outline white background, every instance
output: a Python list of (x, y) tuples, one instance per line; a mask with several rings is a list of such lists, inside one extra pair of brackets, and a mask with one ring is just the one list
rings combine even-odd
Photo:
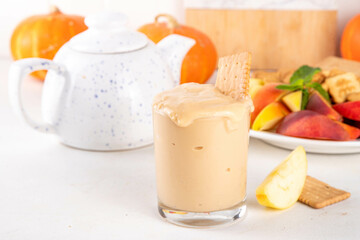
[[(39, 133), (25, 126), (13, 113), (8, 102), (7, 87), (8, 70), (11, 62), (9, 58), (9, 38), (14, 27), (23, 18), (32, 14), (48, 12), (49, 2), (45, 0), (0, 0), (0, 240), (50, 239), (69, 240), (129, 240), (133, 239), (140, 240), (198, 240), (203, 239), (214, 240), (237, 239), (312, 239), (317, 240), (360, 239), (359, 219), (360, 211), (359, 205), (360, 199), (359, 183), (360, 179), (360, 154), (346, 155), (322, 155), (308, 154), (308, 174), (341, 189), (351, 192), (352, 196), (346, 201), (317, 211), (299, 203), (284, 211), (276, 211), (264, 208), (257, 203), (255, 197), (255, 190), (264, 178), (290, 151), (272, 147), (254, 139), (250, 141), (248, 168), (248, 215), (245, 221), (228, 228), (211, 230), (200, 230), (181, 228), (162, 222), (156, 210), (155, 170), (152, 147), (126, 152), (89, 152), (72, 149), (59, 144), (55, 137)], [(184, 19), (184, 9), (182, 0), (112, 0), (107, 3), (108, 8), (124, 12), (130, 16), (131, 26), (136, 27), (150, 21), (158, 12), (167, 12)], [(60, 0), (51, 2), (56, 4), (65, 12), (85, 15), (105, 8), (105, 4), (98, 0)], [(39, 118), (42, 83), (38, 81), (25, 81), (23, 94), (26, 108)], [(340, 26), (360, 10), (359, 0), (344, 0), (340, 6)]]
[[(175, 16), (183, 23), (185, 14), (184, 0), (0, 0), (0, 56), (10, 56), (9, 47), (10, 36), (13, 30), (18, 23), (25, 18), (34, 14), (48, 13), (50, 5), (57, 5), (64, 13), (85, 15), (105, 9), (120, 11), (128, 15), (130, 20), (130, 27), (136, 28), (145, 23), (152, 22), (155, 15), (159, 13), (169, 13)], [(339, 12), (338, 17), (338, 35), (340, 36), (347, 21), (360, 12), (360, 0), (336, 0)], [(192, 0), (191, 3), (197, 0)]]

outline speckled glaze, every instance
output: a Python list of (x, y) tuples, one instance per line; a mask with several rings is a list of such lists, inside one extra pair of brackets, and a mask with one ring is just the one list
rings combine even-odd
[[(135, 148), (153, 143), (151, 106), (153, 97), (158, 93), (171, 88), (179, 84), (181, 64), (185, 55), (195, 42), (191, 39), (176, 35), (170, 35), (156, 45), (147, 39), (146, 45), (140, 49), (129, 51), (123, 51), (106, 54), (73, 50), (71, 40), (59, 50), (53, 61), (36, 58), (25, 59), (14, 62), (10, 69), (9, 78), (9, 87), (10, 99), (14, 109), (31, 127), (37, 130), (56, 134), (64, 144), (82, 149), (93, 150), (117, 150)], [(49, 69), (43, 88), (42, 109), (44, 123), (38, 123), (29, 118), (21, 103), (20, 92), (21, 83), (26, 75), (30, 72), (41, 69)]]

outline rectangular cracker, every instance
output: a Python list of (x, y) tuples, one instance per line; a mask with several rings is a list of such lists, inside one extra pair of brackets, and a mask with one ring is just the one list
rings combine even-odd
[(329, 186), (329, 185), (314, 178), (310, 176), (307, 176), (302, 192), (298, 200), (299, 201), (313, 208), (319, 209), (324, 207), (344, 200), (350, 197), (351, 193)]
[(248, 52), (244, 52), (242, 53), (233, 55), (220, 58), (218, 65), (218, 72), (215, 86), (223, 93), (237, 100), (246, 99), (250, 98), (249, 93), (250, 66), (251, 62), (251, 54)]

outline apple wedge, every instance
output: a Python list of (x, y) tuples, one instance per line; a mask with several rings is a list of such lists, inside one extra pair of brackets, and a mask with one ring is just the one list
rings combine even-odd
[(257, 116), (254, 122), (253, 121), (252, 129), (258, 131), (270, 130), (274, 128), (284, 117), (290, 113), (289, 111), (282, 103), (278, 102), (273, 102), (265, 107)]
[(282, 98), (282, 102), (293, 112), (296, 112), (301, 110), (302, 96), (302, 91), (297, 91), (290, 93), (286, 95)]
[(302, 146), (298, 146), (293, 152), (270, 173), (260, 185), (256, 190), (256, 196), (259, 203), (264, 206), (273, 208), (278, 209), (284, 209), (288, 208), (294, 204), (298, 199), (302, 191), (305, 181), (307, 174), (307, 163), (306, 152)]

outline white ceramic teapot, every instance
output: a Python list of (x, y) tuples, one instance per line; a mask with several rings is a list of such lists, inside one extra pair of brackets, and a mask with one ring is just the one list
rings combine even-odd
[[(12, 64), (9, 73), (9, 90), (10, 100), (14, 108), (25, 121), (33, 128), (39, 131), (57, 134), (63, 144), (82, 149), (93, 150), (116, 150), (133, 148), (151, 144), (153, 140), (152, 133), (152, 99), (158, 93), (179, 84), (181, 67), (184, 56), (194, 44), (195, 40), (178, 35), (171, 35), (165, 38), (156, 45), (143, 34), (135, 31), (130, 31), (125, 27), (126, 17), (119, 13), (102, 13), (85, 18), (85, 22), (89, 29), (75, 36), (59, 50), (53, 61), (39, 58), (30, 58), (17, 61)], [(31, 119), (24, 109), (21, 101), (20, 90), (22, 82), (27, 74), (34, 71), (43, 69), (49, 70), (43, 87), (42, 102), (42, 113), (44, 123), (39, 123)]]

